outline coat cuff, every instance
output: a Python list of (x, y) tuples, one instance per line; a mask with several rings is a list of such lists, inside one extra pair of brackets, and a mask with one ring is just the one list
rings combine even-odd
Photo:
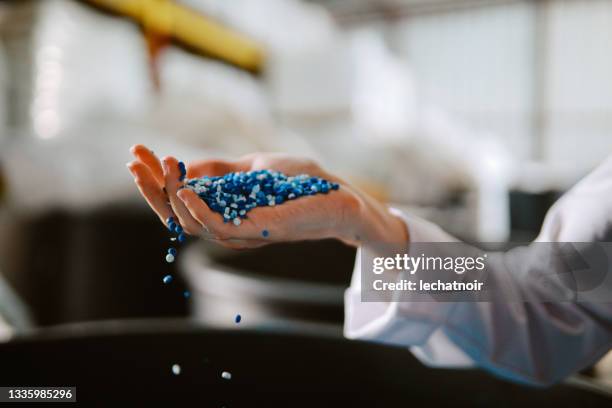
[[(362, 302), (361, 283), (361, 252), (359, 248), (350, 287), (345, 292), (345, 320), (344, 333), (347, 338), (369, 340), (398, 345), (421, 345), (427, 342), (432, 333), (445, 322), (452, 306), (450, 303), (425, 302), (396, 301), (380, 302)], [(420, 218), (406, 214), (394, 208), (390, 208), (391, 212), (405, 222), (409, 233), (410, 242), (452, 242), (457, 240), (436, 225)]]

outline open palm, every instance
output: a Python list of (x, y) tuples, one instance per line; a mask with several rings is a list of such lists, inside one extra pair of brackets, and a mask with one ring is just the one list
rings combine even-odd
[(191, 190), (183, 188), (184, 184), (180, 179), (179, 160), (169, 156), (159, 160), (151, 150), (141, 145), (136, 145), (131, 150), (137, 160), (127, 164), (143, 196), (165, 225), (168, 217), (174, 217), (187, 233), (213, 240), (231, 248), (248, 248), (260, 246), (271, 242), (329, 238), (352, 239), (350, 218), (359, 204), (359, 195), (345, 182), (321, 169), (317, 164), (310, 160), (272, 153), (256, 153), (244, 156), (235, 161), (209, 160), (196, 161), (186, 164), (187, 178), (196, 178), (206, 176), (220, 176), (228, 173), (267, 169), (278, 171), (288, 175), (308, 174), (340, 184), (340, 189), (329, 193), (302, 197), (273, 207), (257, 207), (250, 211), (239, 227), (231, 223), (224, 223), (222, 215), (214, 212)]

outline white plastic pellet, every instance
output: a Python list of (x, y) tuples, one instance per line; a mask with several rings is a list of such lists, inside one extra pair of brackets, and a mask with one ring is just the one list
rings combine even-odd
[(224, 371), (223, 371), (221, 375), (222, 378), (226, 380), (231, 380), (232, 376), (230, 372)]

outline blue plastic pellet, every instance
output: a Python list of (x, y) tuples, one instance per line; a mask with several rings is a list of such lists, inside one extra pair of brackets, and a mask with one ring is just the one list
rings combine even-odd
[(186, 175), (186, 170), (185, 165), (183, 162), (179, 162), (178, 164), (179, 172), (180, 172), (179, 181), (183, 181)]
[(168, 284), (172, 282), (173, 278), (171, 275), (168, 275), (164, 276), (162, 280), (164, 284)]
[(177, 251), (176, 249), (171, 247), (172, 248), (169, 248), (167, 252), (172, 255), (175, 256), (177, 255)]
[(182, 233), (180, 234), (179, 234), (177, 238), (178, 242), (182, 243), (183, 242), (184, 242), (186, 238), (184, 234)]
[(240, 323), (241, 319), (241, 315), (239, 314), (238, 313), (235, 317), (235, 323), (238, 323), (236, 324)]
[(188, 291), (184, 291), (183, 294), (183, 295), (185, 298), (189, 298), (191, 295), (192, 294)]
[(173, 232), (174, 232), (177, 227), (177, 224), (173, 222), (170, 222), (168, 225), (169, 230)]
[(266, 229), (264, 229), (261, 234), (262, 234), (263, 237), (266, 238), (269, 236), (269, 231)]
[(183, 232), (183, 228), (179, 225), (177, 225), (174, 230), (177, 234), (179, 234)]

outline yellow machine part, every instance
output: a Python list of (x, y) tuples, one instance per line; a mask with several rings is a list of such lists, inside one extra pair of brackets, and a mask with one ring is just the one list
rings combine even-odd
[(86, 2), (111, 12), (129, 17), (139, 23), (147, 29), (172, 38), (199, 52), (225, 61), (231, 64), (253, 72), (260, 71), (264, 62), (264, 54), (263, 47), (255, 41), (224, 26), (189, 8), (169, 0), (86, 0)]

